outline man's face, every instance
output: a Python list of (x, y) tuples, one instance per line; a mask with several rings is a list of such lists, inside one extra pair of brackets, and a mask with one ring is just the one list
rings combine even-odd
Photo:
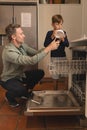
[(55, 22), (57, 23), (52, 23), (52, 26), (54, 30), (58, 30), (63, 28), (62, 27), (63, 22), (62, 21), (59, 23)]
[(15, 40), (15, 42), (22, 44), (24, 42), (25, 36), (22, 29), (20, 28), (16, 28), (16, 32), (13, 36), (13, 40)]

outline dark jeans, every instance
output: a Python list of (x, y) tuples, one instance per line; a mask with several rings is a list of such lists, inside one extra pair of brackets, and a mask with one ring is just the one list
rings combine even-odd
[[(33, 89), (36, 84), (42, 79), (44, 75), (44, 71), (39, 69), (37, 70), (27, 71), (25, 72), (26, 78), (22, 78), (24, 79), (21, 81), (20, 80), (16, 78), (12, 78), (12, 79), (6, 81), (5, 84), (5, 89), (7, 90), (6, 94), (7, 98), (8, 96), (10, 101), (11, 101), (15, 99), (17, 97), (26, 96), (27, 98), (28, 94), (29, 96), (28, 89)], [(25, 83), (25, 87), (24, 85)]]

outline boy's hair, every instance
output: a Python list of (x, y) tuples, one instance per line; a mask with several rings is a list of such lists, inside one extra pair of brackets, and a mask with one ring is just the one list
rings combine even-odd
[(52, 23), (58, 23), (58, 24), (62, 21), (63, 23), (63, 17), (61, 15), (57, 14), (57, 15), (52, 16)]
[(18, 24), (9, 24), (5, 29), (6, 34), (8, 38), (8, 39), (10, 43), (12, 39), (12, 35), (16, 33), (16, 28), (20, 28), (21, 26)]

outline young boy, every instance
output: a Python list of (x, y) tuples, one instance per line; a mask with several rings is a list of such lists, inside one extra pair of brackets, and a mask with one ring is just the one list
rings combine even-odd
[[(52, 24), (53, 30), (47, 32), (46, 38), (45, 39), (44, 46), (47, 47), (55, 38), (57, 34), (58, 30), (62, 30), (63, 19), (61, 15), (54, 15), (52, 18)], [(66, 33), (67, 32), (63, 31), (64, 33), (63, 37), (61, 34), (60, 39), (60, 44), (56, 50), (52, 50), (51, 53), (51, 57), (55, 57), (64, 58), (66, 57), (65, 48), (66, 47), (70, 46), (69, 45), (69, 44)]]

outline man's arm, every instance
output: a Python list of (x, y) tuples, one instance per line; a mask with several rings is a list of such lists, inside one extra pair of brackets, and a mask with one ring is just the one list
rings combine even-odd
[[(23, 65), (30, 65), (28, 64), (32, 65), (36, 64), (38, 62), (48, 54), (44, 51), (41, 52), (33, 56), (30, 56), (22, 55), (17, 52), (12, 50), (7, 50), (9, 51), (5, 52), (5, 57), (6, 61), (16, 64)], [(4, 51), (5, 51), (5, 50), (4, 49)], [(4, 56), (4, 53), (3, 54)]]
[(38, 51), (35, 49), (30, 47), (26, 44), (25, 43), (22, 45), (28, 54), (32, 56), (35, 55)]
[(28, 64), (32, 65), (36, 64), (38, 62), (48, 54), (48, 52), (51, 52), (49, 51), (54, 50), (58, 48), (59, 44), (59, 42), (54, 40), (49, 46), (45, 48), (41, 51), (35, 55), (31, 57), (31, 56), (22, 55), (16, 51), (14, 50), (9, 49), (5, 50), (4, 49), (3, 56), (4, 56), (6, 61), (16, 64), (25, 65), (30, 65)]

